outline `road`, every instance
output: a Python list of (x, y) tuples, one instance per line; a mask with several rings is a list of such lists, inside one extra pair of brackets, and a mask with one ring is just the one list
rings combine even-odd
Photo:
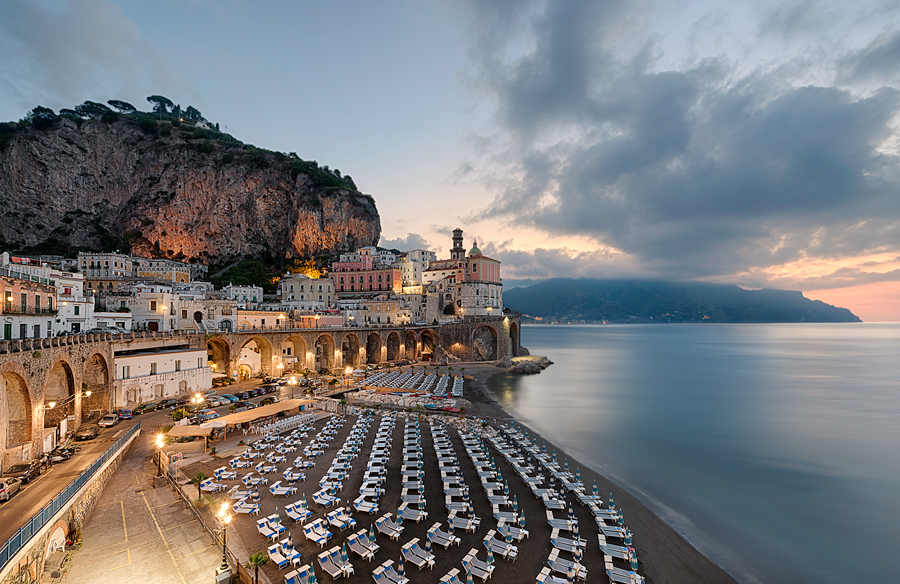
[[(133, 420), (123, 420), (113, 427), (101, 429), (100, 435), (92, 440), (74, 443), (83, 448), (67, 461), (58, 463), (28, 484), (7, 501), (0, 503), (0, 546), (8, 540), (32, 517), (36, 514), (109, 448), (112, 444), (132, 426), (140, 422), (143, 433), (153, 437), (163, 425), (172, 425), (170, 410), (164, 410), (133, 417)], [(220, 394), (242, 391), (261, 385), (260, 379), (252, 379), (219, 389)], [(281, 401), (291, 397), (291, 386), (284, 385), (278, 393), (259, 396), (248, 401), (256, 403), (269, 395), (277, 395)], [(214, 409), (221, 415), (229, 414), (228, 406), (221, 406)], [(302, 388), (292, 386), (299, 398), (302, 394)]]

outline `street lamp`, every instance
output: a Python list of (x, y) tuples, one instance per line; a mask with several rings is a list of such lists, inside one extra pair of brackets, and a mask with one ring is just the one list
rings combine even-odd
[(157, 455), (158, 471), (157, 477), (162, 477), (161, 462), (161, 451), (164, 445), (164, 438), (162, 434), (158, 434), (156, 438)]
[(196, 410), (196, 424), (199, 424), (200, 421), (199, 416), (200, 408), (200, 404), (206, 399), (198, 393), (193, 397), (191, 399), (191, 404), (195, 404)]
[(352, 367), (349, 366), (345, 368), (345, 385), (348, 389), (349, 387), (349, 380), (352, 373)]
[(221, 574), (230, 570), (227, 557), (227, 526), (233, 516), (228, 511), (228, 502), (223, 502), (217, 514), (218, 518), (222, 524), (222, 528), (223, 542), (222, 540), (223, 552), (222, 563), (217, 572)]

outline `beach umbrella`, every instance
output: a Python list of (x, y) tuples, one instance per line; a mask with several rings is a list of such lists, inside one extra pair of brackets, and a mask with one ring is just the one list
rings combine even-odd
[(432, 546), (431, 537), (427, 537), (425, 541), (424, 548), (427, 553), (432, 553)]
[(399, 561), (399, 563), (396, 571), (400, 575), (401, 579), (405, 577), (404, 559), (401, 553), (400, 563)]
[(615, 509), (615, 506), (612, 493), (610, 493), (609, 502), (609, 508), (611, 509)]
[(491, 547), (488, 547), (487, 552), (487, 563), (492, 565), (494, 562), (494, 558), (493, 553)]
[(418, 488), (418, 492), (420, 495), (424, 495), (425, 490), (424, 483), (420, 481), (419, 484)]
[(371, 524), (370, 526), (369, 535), (368, 535), (370, 543), (375, 543), (376, 539), (374, 524)]
[(455, 528), (454, 523), (452, 520), (448, 520), (448, 532), (451, 536), (451, 537), (455, 535)]
[(518, 507), (517, 496), (514, 495), (512, 503), (513, 509), (516, 512), (518, 512)]
[(580, 563), (582, 558), (582, 551), (581, 547), (576, 545), (574, 551), (574, 558), (577, 563)]
[(508, 525), (504, 525), (505, 529), (505, 539), (508, 544), (511, 544), (513, 540), (512, 531), (511, 527)]
[(631, 530), (625, 530), (624, 542), (626, 547), (631, 546), (633, 542), (632, 541), (632, 535), (630, 531)]
[(346, 545), (346, 542), (344, 542), (341, 552), (341, 560), (344, 564), (349, 562), (349, 558)]
[(555, 488), (555, 476), (552, 474), (550, 474), (549, 481), (549, 488), (552, 490), (556, 489)]
[(598, 497), (599, 495), (599, 490), (596, 483), (596, 480), (593, 481), (593, 485), (592, 492), (594, 497)]
[(504, 480), (503, 489), (504, 495), (507, 495), (508, 497), (509, 491), (508, 481)]
[(564, 461), (564, 469), (567, 473), (569, 471), (569, 467), (568, 460), (567, 457)]
[(579, 526), (577, 522), (575, 522), (573, 526), (573, 537), (576, 542), (579, 540)]
[(622, 510), (620, 510), (619, 509), (617, 522), (619, 526), (623, 526), (624, 524), (624, 519)]
[(316, 584), (317, 580), (316, 579), (314, 566), (310, 562), (310, 569), (307, 584)]
[(575, 518), (574, 510), (572, 506), (571, 502), (569, 502), (568, 507), (568, 517), (570, 520), (574, 520)]
[(630, 562), (632, 572), (638, 572), (638, 561), (635, 554), (633, 549), (629, 548)]
[(580, 483), (581, 481), (581, 479), (580, 468), (577, 468), (576, 471), (576, 481)]
[(523, 529), (525, 528), (525, 516), (524, 511), (522, 511), (519, 516), (519, 527)]
[(553, 451), (552, 459), (555, 464), (557, 461), (557, 454), (555, 448)]
[(574, 584), (575, 580), (575, 570), (574, 566), (570, 564), (567, 571), (567, 583), (570, 584)]
[(547, 452), (546, 446), (546, 442), (544, 440), (542, 447), (542, 452), (545, 453)]
[(471, 567), (467, 566), (467, 571), (466, 584), (474, 584), (471, 569)]

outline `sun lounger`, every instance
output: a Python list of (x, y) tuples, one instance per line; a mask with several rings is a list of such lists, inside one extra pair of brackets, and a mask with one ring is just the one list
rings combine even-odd
[(552, 570), (548, 567), (543, 567), (541, 571), (538, 575), (536, 579), (536, 584), (564, 584), (565, 580), (556, 577), (552, 575)]
[(325, 515), (329, 524), (342, 530), (349, 528), (355, 528), (357, 522), (347, 512), (343, 506)]
[(230, 489), (227, 493), (230, 499), (237, 500), (243, 499), (251, 494), (251, 490), (241, 490), (240, 485), (236, 485)]
[(494, 530), (490, 530), (482, 541), (487, 549), (491, 549), (494, 554), (499, 554), (508, 560), (513, 561), (517, 558), (517, 554), (518, 550), (516, 546), (498, 540), (494, 538), (496, 531)]
[(296, 522), (301, 522), (311, 517), (314, 514), (307, 508), (302, 508), (299, 502), (292, 503), (285, 506), (285, 510), (288, 517)]
[(224, 466), (219, 468), (214, 471), (214, 477), (218, 480), (236, 480), (237, 474), (234, 470), (229, 470)]
[(247, 502), (243, 501), (240, 501), (233, 506), (234, 512), (238, 514), (243, 514), (258, 515), (260, 512), (260, 505)]
[(601, 533), (606, 537), (610, 537), (624, 539), (625, 537), (625, 530), (621, 527), (607, 524), (601, 519), (595, 516), (595, 520)]
[(343, 561), (341, 557), (341, 549), (336, 546), (327, 551), (332, 563), (340, 568), (344, 576), (349, 577), (354, 573), (354, 569), (348, 558), (348, 561)]
[(644, 584), (645, 581), (643, 577), (632, 571), (620, 569), (621, 568), (614, 567), (611, 561), (607, 560), (605, 563), (605, 567), (607, 575), (611, 583), (626, 584)]
[(439, 580), (440, 584), (463, 584), (465, 580), (460, 580), (459, 575), (459, 569), (453, 568), (444, 576)]
[(394, 522), (390, 513), (387, 513), (376, 521), (376, 528), (379, 532), (389, 536), (393, 540), (398, 540), (404, 528), (402, 525)]
[(312, 541), (322, 548), (333, 535), (326, 527), (321, 519), (318, 519), (313, 522), (303, 526), (303, 530), (304, 534), (308, 540)]
[(279, 544), (275, 544), (268, 547), (268, 556), (271, 561), (276, 564), (280, 568), (284, 568), (290, 563), (288, 559), (282, 555), (280, 546)]
[(283, 540), (279, 543), (282, 555), (294, 566), (302, 562), (302, 556), (299, 551), (295, 548), (291, 539), (289, 538)]
[(407, 584), (411, 581), (407, 578), (401, 575), (394, 569), (393, 564), (393, 560), (387, 560), (382, 566), (385, 575), (392, 581), (396, 584)]
[(323, 490), (319, 490), (321, 491), (316, 491), (313, 495), (313, 500), (317, 503), (326, 507), (338, 504), (340, 501), (340, 499), (329, 494)]
[(278, 537), (278, 533), (271, 528), (268, 523), (267, 519), (263, 518), (258, 520), (257, 521), (257, 528), (259, 533), (271, 541), (275, 541)]
[(508, 523), (512, 523), (513, 524), (518, 523), (518, 512), (510, 512), (500, 511), (499, 507), (495, 505), (492, 507), (493, 511), (493, 515), (498, 521), (502, 519)]
[(553, 516), (552, 512), (548, 510), (547, 512), (547, 517), (548, 523), (552, 528), (561, 530), (562, 531), (574, 531), (575, 526), (577, 522), (571, 521), (567, 519), (558, 519)]
[(285, 584), (307, 584), (306, 580), (301, 581), (299, 575), (299, 570), (295, 569), (285, 575)]
[(374, 552), (362, 543), (361, 538), (368, 539), (365, 534), (365, 530), (363, 530), (361, 535), (357, 533), (350, 536), (347, 541), (349, 549), (364, 559), (370, 561), (374, 558)]
[(305, 481), (305, 474), (301, 472), (297, 472), (293, 470), (293, 467), (288, 467), (283, 474), (284, 479), (291, 483), (298, 481)]
[(569, 568), (574, 568), (575, 576), (576, 580), (585, 581), (587, 576), (587, 570), (585, 566), (579, 563), (561, 558), (558, 558), (559, 550), (554, 548), (551, 552), (548, 558), (548, 564), (553, 571), (563, 574), (568, 574)]
[(344, 575), (344, 570), (338, 565), (334, 563), (330, 554), (327, 550), (318, 555), (318, 558), (321, 568), (330, 575), (332, 579), (337, 579)]
[(446, 549), (453, 545), (459, 545), (461, 541), (459, 537), (450, 534), (441, 530), (441, 523), (436, 523), (427, 531), (427, 536), (433, 544), (440, 545)]
[(505, 537), (507, 528), (509, 530), (514, 540), (519, 541), (529, 537), (529, 532), (525, 529), (512, 525), (508, 524), (504, 521), (499, 521), (498, 524), (497, 531)]
[(484, 581), (490, 577), (494, 569), (494, 566), (480, 560), (476, 557), (477, 551), (473, 547), (462, 560), (463, 571), (467, 573), (471, 570), (472, 575), (479, 578)]
[(564, 502), (558, 499), (552, 498), (546, 493), (541, 497), (547, 510), (565, 510), (566, 506)]
[(600, 550), (609, 558), (616, 557), (624, 560), (629, 561), (631, 556), (627, 547), (620, 546), (607, 543), (605, 536), (601, 532), (598, 536)]
[(452, 523), (455, 528), (474, 533), (480, 525), (480, 520), (474, 519), (460, 515), (452, 511), (448, 517), (448, 522)]
[(428, 513), (422, 510), (414, 509), (409, 508), (406, 503), (402, 503), (398, 509), (397, 516), (402, 520), (409, 520), (417, 522), (421, 522), (423, 519), (427, 519)]
[(362, 495), (354, 500), (352, 504), (354, 508), (357, 512), (363, 512), (371, 514), (374, 514), (378, 512), (378, 504), (374, 502), (369, 501)]

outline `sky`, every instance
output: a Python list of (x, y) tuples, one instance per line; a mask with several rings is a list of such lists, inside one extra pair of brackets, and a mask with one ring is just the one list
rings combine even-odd
[(375, 197), (382, 221), (382, 246), (408, 249), (427, 247), (447, 257), (453, 228), (463, 228), (467, 248), (476, 240), (483, 252), (502, 261), (505, 283), (563, 277), (691, 279), (803, 291), (807, 297), (846, 307), (866, 321), (900, 321), (900, 1), (800, 1), (484, 0), (283, 1), (191, 0), (149, 2), (101, 0), (0, 0), (0, 120), (17, 120), (38, 104), (58, 110), (90, 100), (122, 99), (149, 111), (146, 95), (162, 94), (185, 108), (190, 104), (243, 142), (316, 160), (352, 176), (359, 189)]

